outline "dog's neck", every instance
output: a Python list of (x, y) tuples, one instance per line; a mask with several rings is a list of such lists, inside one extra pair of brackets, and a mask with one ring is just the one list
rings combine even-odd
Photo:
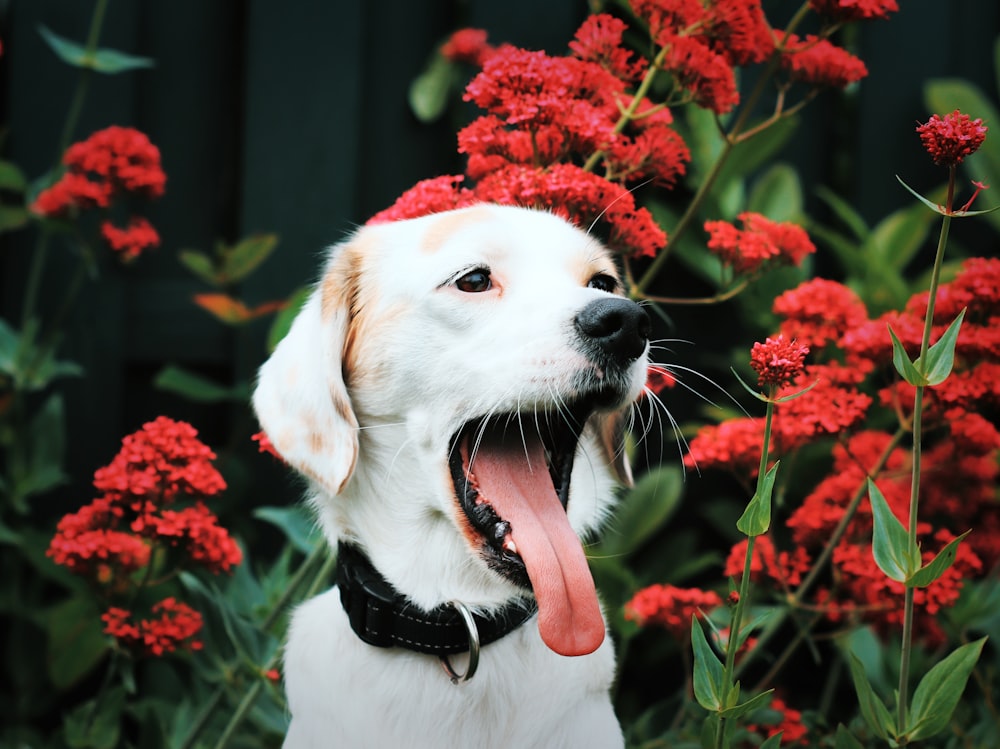
[[(342, 603), (354, 632), (366, 643), (380, 647), (401, 647), (415, 652), (443, 656), (466, 652), (470, 647), (470, 635), (464, 620), (454, 606), (448, 604), (426, 611), (417, 607), (389, 584), (359, 547), (340, 542), (338, 552), (336, 580)], [(532, 599), (518, 598), (488, 616), (472, 613), (481, 646), (489, 644), (516, 630), (537, 612)]]

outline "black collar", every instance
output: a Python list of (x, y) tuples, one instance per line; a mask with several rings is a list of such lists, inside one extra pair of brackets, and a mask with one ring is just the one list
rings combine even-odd
[[(382, 577), (364, 553), (357, 547), (341, 542), (339, 546), (336, 579), (343, 607), (348, 615), (352, 629), (366, 643), (380, 647), (399, 647), (426, 654), (449, 655), (469, 651), (469, 632), (460, 614), (453, 606), (446, 604), (426, 612), (411, 603)], [(520, 626), (537, 612), (534, 600), (520, 599), (509, 604), (489, 617), (472, 614), (481, 645), (496, 641)]]

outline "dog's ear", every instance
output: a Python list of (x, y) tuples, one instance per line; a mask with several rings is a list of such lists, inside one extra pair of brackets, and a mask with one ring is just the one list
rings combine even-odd
[(625, 446), (625, 411), (616, 411), (611, 413), (599, 415), (597, 424), (600, 441), (607, 463), (620, 483), (627, 487), (633, 487), (633, 477)]
[(322, 282), (313, 292), (296, 317), (289, 331), (260, 370), (252, 403), (262, 428), (285, 461), (331, 494), (339, 493), (353, 472), (358, 452), (358, 424), (348, 393), (343, 372), (343, 354), (351, 320), (355, 278), (354, 254), (348, 245), (336, 249), (326, 267)]

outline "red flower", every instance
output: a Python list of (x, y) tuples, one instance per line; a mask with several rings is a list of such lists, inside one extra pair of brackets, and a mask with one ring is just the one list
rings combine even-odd
[(157, 502), (170, 503), (181, 495), (201, 497), (213, 496), (226, 488), (225, 481), (211, 463), (216, 457), (210, 448), (197, 439), (197, 432), (191, 425), (161, 416), (123, 439), (121, 450), (109, 465), (95, 472), (94, 484), (96, 488), (135, 506), (139, 505), (144, 497)]
[(665, 628), (676, 639), (683, 640), (690, 635), (692, 617), (699, 613), (706, 613), (722, 605), (723, 601), (717, 593), (693, 588), (680, 588), (670, 585), (654, 584), (637, 592), (629, 602), (625, 604), (625, 618), (638, 622), (640, 626), (658, 625)]
[(679, 86), (687, 90), (691, 95), (695, 103), (718, 114), (724, 114), (730, 111), (740, 100), (732, 67), (726, 57), (716, 52), (704, 41), (696, 37), (678, 36), (670, 40), (670, 48), (664, 60), (663, 67), (673, 74)]
[(795, 339), (817, 352), (830, 342), (836, 342), (854, 328), (867, 322), (868, 316), (865, 306), (854, 292), (842, 284), (819, 278), (807, 281), (777, 297), (772, 305), (774, 313), (784, 318), (779, 331), (787, 337)]
[(645, 386), (645, 392), (649, 392), (653, 394), (658, 394), (667, 388), (673, 387), (676, 383), (676, 378), (667, 370), (663, 366), (650, 365), (647, 370), (647, 378)]
[(709, 39), (714, 50), (724, 56), (734, 65), (763, 62), (774, 52), (775, 46), (773, 35), (762, 10), (760, 0), (712, 0), (707, 9), (707, 18), (703, 34)]
[(112, 188), (107, 182), (93, 182), (85, 175), (67, 171), (60, 180), (39, 194), (31, 207), (32, 211), (42, 216), (64, 217), (74, 210), (83, 210), (93, 208), (105, 208), (109, 206), (112, 198)]
[[(811, 560), (807, 550), (801, 546), (796, 546), (793, 552), (777, 551), (769, 535), (756, 536), (751, 564), (751, 579), (756, 582), (766, 579), (777, 583), (785, 589), (797, 586), (810, 568)], [(733, 546), (725, 564), (723, 574), (738, 580), (743, 576), (748, 540), (744, 539)]]
[(101, 616), (105, 624), (104, 632), (113, 636), (124, 646), (137, 649), (149, 655), (160, 656), (182, 647), (192, 650), (201, 649), (202, 643), (194, 638), (204, 625), (201, 613), (169, 596), (153, 606), (150, 612), (160, 615), (156, 618), (135, 621), (131, 612), (114, 606)]
[(269, 437), (265, 432), (262, 431), (252, 435), (251, 439), (258, 443), (258, 451), (261, 453), (267, 453), (278, 459), (283, 461), (282, 457), (275, 448)]
[(91, 174), (111, 184), (115, 191), (140, 193), (150, 197), (160, 197), (164, 192), (166, 177), (161, 168), (159, 149), (153, 145), (145, 134), (131, 128), (112, 126), (91, 135), (87, 140), (72, 145), (65, 153), (63, 161), (70, 169), (79, 173)]
[(810, 0), (810, 7), (817, 13), (839, 21), (846, 21), (865, 20), (878, 18), (883, 19), (888, 18), (889, 13), (899, 11), (897, 0)]
[(468, 63), (480, 67), (495, 49), (487, 43), (488, 34), (484, 29), (466, 28), (455, 31), (440, 49), (442, 56), (451, 61)]
[(780, 334), (774, 338), (767, 338), (765, 343), (755, 343), (751, 352), (751, 366), (758, 374), (758, 383), (763, 387), (784, 385), (803, 372), (805, 358), (809, 351), (808, 347), (797, 343), (794, 339), (789, 340)]
[(745, 730), (759, 735), (765, 739), (769, 738), (779, 733), (782, 733), (781, 746), (791, 744), (808, 745), (808, 730), (801, 720), (802, 715), (800, 711), (789, 708), (782, 699), (774, 696), (769, 706), (769, 710), (779, 713), (780, 717), (775, 724), (748, 724)]
[(634, 13), (649, 24), (649, 34), (660, 47), (669, 44), (678, 32), (693, 27), (702, 22), (705, 16), (705, 10), (699, 0), (631, 0), (630, 4)]
[(623, 21), (608, 14), (590, 15), (577, 31), (569, 46), (572, 51), (579, 59), (597, 64), (619, 79), (626, 81), (633, 81), (641, 78), (647, 66), (644, 60), (634, 61), (632, 52), (622, 46), (622, 38), (627, 26)]
[(834, 45), (827, 40), (809, 34), (803, 40), (791, 33), (784, 42), (781, 58), (781, 68), (788, 73), (791, 80), (801, 82), (814, 87), (824, 87), (843, 88), (864, 78), (867, 74), (867, 69), (862, 61), (845, 50)]
[(421, 181), (401, 195), (392, 206), (374, 215), (367, 223), (374, 224), (413, 218), (466, 206), (477, 202), (470, 191), (456, 187), (465, 177), (459, 175), (455, 176), (444, 176)]
[(160, 514), (149, 519), (152, 535), (184, 550), (185, 554), (194, 562), (206, 568), (212, 573), (227, 572), (242, 561), (242, 551), (226, 530), (219, 525), (217, 517), (201, 502), (179, 511), (163, 510)]
[(757, 420), (748, 418), (737, 418), (725, 421), (717, 425), (702, 426), (690, 442), (688, 451), (683, 460), (685, 466), (698, 469), (714, 467), (726, 468), (741, 477), (752, 477), (757, 475), (763, 444), (763, 423)]
[(137, 257), (145, 250), (157, 247), (160, 243), (160, 238), (157, 232), (145, 218), (139, 217), (132, 217), (125, 229), (118, 228), (108, 221), (102, 223), (101, 232), (111, 249), (122, 254), (128, 261)]
[(981, 117), (971, 121), (970, 116), (962, 113), (957, 109), (950, 114), (941, 117), (934, 113), (926, 123), (917, 126), (916, 130), (924, 147), (931, 156), (935, 164), (942, 166), (953, 166), (960, 163), (979, 148), (985, 139), (988, 128), (984, 126)]
[(725, 221), (707, 221), (703, 227), (709, 234), (708, 249), (733, 268), (736, 273), (749, 274), (761, 270), (767, 263), (799, 265), (807, 254), (815, 253), (815, 247), (804, 230), (795, 224), (774, 222), (760, 214), (745, 212), (737, 217), (744, 227), (740, 228)]

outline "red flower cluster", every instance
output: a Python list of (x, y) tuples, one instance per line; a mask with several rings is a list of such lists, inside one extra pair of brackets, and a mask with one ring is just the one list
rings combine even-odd
[(689, 637), (692, 617), (697, 614), (705, 614), (722, 605), (723, 601), (717, 593), (693, 588), (680, 588), (675, 586), (655, 584), (640, 590), (625, 606), (625, 619), (637, 621), (641, 627), (653, 624), (663, 627), (675, 638), (682, 641)]
[[(203, 501), (223, 491), (226, 483), (211, 463), (216, 455), (198, 439), (196, 430), (188, 424), (160, 417), (122, 440), (122, 447), (111, 463), (95, 472), (94, 485), (103, 495), (61, 519), (46, 554), (56, 562), (93, 579), (105, 594), (113, 598), (130, 592), (137, 583), (133, 573), (150, 568), (155, 552), (158, 575), (192, 565), (214, 573), (227, 572), (242, 561), (242, 551)], [(140, 643), (150, 652), (173, 650), (165, 642), (187, 640), (198, 628), (191, 629), (194, 619), (185, 605), (167, 599), (158, 608), (164, 612), (160, 620), (131, 625), (127, 612), (107, 616), (108, 629), (129, 633), (120, 637), (129, 644)]]
[(915, 128), (924, 147), (937, 165), (950, 167), (959, 164), (968, 156), (977, 151), (984, 141), (988, 129), (981, 118), (973, 119), (957, 110), (942, 117), (936, 114), (932, 115), (929, 120)]
[(810, 7), (819, 14), (837, 21), (867, 20), (877, 18), (886, 19), (889, 13), (898, 11), (898, 4), (896, 0), (810, 0)]
[[(458, 150), (467, 156), (466, 175), (447, 175), (420, 182), (368, 222), (375, 223), (411, 218), (483, 202), (523, 205), (552, 211), (584, 227), (603, 221), (610, 246), (634, 257), (654, 257), (668, 239), (647, 209), (636, 205), (630, 186), (651, 182), (670, 189), (684, 176), (691, 152), (675, 129), (669, 106), (692, 102), (721, 115), (739, 104), (735, 67), (764, 62), (777, 53), (790, 79), (814, 86), (845, 86), (866, 74), (863, 63), (825, 39), (785, 36), (780, 47), (758, 0), (633, 0), (630, 7), (642, 26), (646, 26), (652, 42), (649, 60), (625, 46), (626, 22), (605, 12), (588, 16), (569, 45), (571, 55), (556, 56), (506, 45), (492, 47), (481, 29), (456, 31), (440, 50), (446, 59), (477, 64), (483, 69), (466, 87), (464, 98), (486, 112), (458, 133)], [(713, 247), (740, 273), (754, 272), (767, 262), (798, 263), (815, 249), (803, 231), (794, 225), (773, 223), (761, 216), (745, 214), (743, 230), (715, 221)], [(824, 0), (816, 9), (841, 20), (882, 17), (896, 8), (893, 0)], [(650, 90), (651, 76), (669, 74), (672, 83), (660, 104), (637, 94)]]
[(169, 597), (152, 606), (151, 613), (160, 615), (154, 618), (135, 621), (130, 611), (116, 607), (109, 608), (102, 616), (105, 626), (104, 631), (114, 637), (124, 646), (141, 650), (147, 654), (157, 656), (173, 652), (182, 647), (192, 650), (202, 649), (202, 643), (194, 637), (202, 630), (203, 622), (201, 614), (185, 604)]
[(779, 720), (773, 723), (761, 724), (748, 724), (745, 729), (765, 739), (780, 733), (782, 734), (781, 745), (809, 745), (808, 730), (802, 722), (802, 716), (801, 711), (792, 709), (780, 697), (773, 697), (768, 709), (779, 714)]
[[(804, 495), (784, 521), (792, 545), (781, 551), (770, 536), (757, 537), (752, 568), (753, 578), (784, 593), (797, 586), (871, 474), (895, 515), (905, 524), (909, 522), (910, 450), (899, 446), (884, 456), (892, 438), (882, 427), (863, 429), (870, 412), (871, 424), (882, 425), (895, 414), (908, 421), (914, 389), (895, 378), (887, 322), (913, 356), (920, 346), (928, 294), (916, 294), (903, 309), (871, 320), (857, 295), (838, 283), (816, 279), (782, 295), (775, 302), (774, 311), (784, 317), (781, 333), (813, 346), (813, 356), (819, 357), (778, 394), (791, 393), (819, 380), (812, 390), (776, 408), (771, 451), (786, 454), (825, 436), (837, 436), (830, 473)], [(938, 338), (962, 308), (967, 310), (956, 349), (955, 374), (940, 385), (925, 390), (924, 432), (920, 516), (917, 531), (925, 564), (957, 534), (975, 528), (959, 548), (955, 564), (932, 585), (916, 590), (917, 632), (925, 641), (935, 642), (942, 636), (933, 615), (956, 602), (964, 580), (986, 574), (1000, 563), (1000, 514), (996, 510), (1000, 431), (986, 415), (998, 413), (1000, 393), (1000, 260), (978, 258), (966, 261), (954, 281), (939, 287), (933, 338)], [(834, 570), (828, 584), (816, 589), (810, 602), (831, 620), (862, 619), (884, 632), (899, 626), (902, 585), (888, 579), (875, 564), (871, 550), (872, 519), (869, 504), (862, 501), (832, 555)], [(735, 419), (702, 429), (692, 441), (685, 463), (729, 469), (742, 477), (754, 475), (762, 444), (762, 424), (756, 419)], [(741, 575), (746, 543), (735, 545), (724, 569), (726, 575)]]
[(467, 63), (480, 67), (495, 49), (487, 42), (488, 34), (485, 30), (468, 28), (456, 31), (441, 47), (440, 54), (446, 59), (454, 62)]
[[(162, 197), (167, 177), (161, 167), (160, 152), (143, 133), (131, 128), (113, 126), (94, 133), (84, 141), (73, 144), (64, 154), (63, 160), (66, 170), (58, 181), (40, 193), (31, 208), (37, 214), (52, 217), (65, 217), (78, 211), (94, 209), (109, 209), (119, 197), (130, 194), (146, 198)], [(145, 250), (159, 245), (159, 236), (146, 219), (132, 217), (123, 230), (106, 221), (102, 225), (102, 235), (112, 249), (123, 254), (126, 259), (132, 259)]]
[(746, 212), (737, 217), (743, 228), (738, 228), (733, 224), (723, 221), (707, 221), (704, 227), (709, 236), (707, 248), (738, 274), (752, 274), (758, 272), (766, 265), (800, 265), (806, 256), (815, 252), (815, 247), (804, 230), (795, 224), (784, 222), (775, 222), (759, 214)]
[(787, 34), (782, 46), (781, 66), (791, 80), (815, 87), (843, 88), (864, 78), (867, 74), (867, 69), (862, 61), (845, 50), (834, 45), (827, 40), (811, 35), (801, 38), (793, 34)]

